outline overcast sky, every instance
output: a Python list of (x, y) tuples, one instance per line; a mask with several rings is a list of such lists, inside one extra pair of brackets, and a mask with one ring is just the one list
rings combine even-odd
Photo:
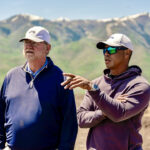
[(146, 12), (150, 12), (150, 0), (1, 0), (0, 3), (0, 20), (7, 19), (7, 18), (17, 14), (31, 14), (35, 15), (40, 16), (46, 19), (56, 19), (60, 17), (65, 17), (71, 19), (103, 19), (119, 17), (127, 16), (141, 13)]

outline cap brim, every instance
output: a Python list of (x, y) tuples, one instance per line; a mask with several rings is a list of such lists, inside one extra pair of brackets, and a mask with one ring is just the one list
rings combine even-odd
[(96, 47), (99, 49), (104, 49), (106, 45), (113, 46), (123, 46), (119, 44), (115, 44), (110, 42), (104, 41), (105, 42), (101, 42), (97, 43)]
[(19, 42), (23, 42), (25, 40), (30, 40), (36, 42), (43, 42), (44, 40), (38, 38), (32, 37), (25, 37), (21, 39), (20, 38)]
[(100, 42), (98, 43), (97, 43), (96, 47), (99, 49), (104, 49), (106, 44), (104, 42)]

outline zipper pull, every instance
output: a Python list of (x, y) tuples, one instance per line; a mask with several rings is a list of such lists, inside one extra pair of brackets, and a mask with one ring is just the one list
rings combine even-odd
[(30, 88), (33, 88), (33, 81), (32, 79), (29, 85)]

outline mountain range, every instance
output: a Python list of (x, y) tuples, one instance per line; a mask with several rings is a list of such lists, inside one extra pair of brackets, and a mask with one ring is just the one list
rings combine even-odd
[(143, 13), (130, 16), (119, 18), (106, 19), (92, 20), (70, 20), (67, 18), (61, 18), (54, 20), (45, 19), (41, 17), (27, 14), (21, 14), (13, 16), (4, 20), (0, 20), (0, 63), (1, 61), (0, 70), (0, 84), (1, 84), (7, 71), (14, 66), (23, 64), (25, 60), (22, 55), (22, 43), (18, 42), (20, 38), (24, 37), (25, 33), (30, 27), (35, 26), (42, 26), (48, 29), (50, 33), (51, 37), (51, 41), (52, 49), (50, 53), (50, 56), (56, 65), (60, 66), (64, 72), (69, 72), (77, 74), (82, 75), (90, 79), (95, 78), (102, 74), (102, 70), (105, 68), (103, 56), (102, 52), (96, 48), (96, 42), (106, 40), (112, 33), (123, 33), (130, 37), (133, 43), (134, 49), (132, 59), (130, 65), (134, 64), (138, 65), (142, 68), (144, 76), (150, 81), (150, 31), (150, 13)]

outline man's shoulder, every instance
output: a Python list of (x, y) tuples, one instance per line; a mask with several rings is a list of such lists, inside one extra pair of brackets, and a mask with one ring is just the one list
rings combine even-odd
[(59, 77), (57, 78), (62, 78), (63, 74), (63, 72), (57, 65), (53, 65), (53, 67), (49, 69), (49, 72), (53, 74), (55, 77), (55, 78)]
[(144, 77), (140, 75), (137, 76), (130, 81), (131, 82), (136, 83), (134, 84), (138, 83), (141, 84), (145, 84), (150, 85), (147, 79)]
[(54, 65), (53, 68), (53, 70), (57, 72), (62, 74), (63, 70), (62, 72), (61, 68), (56, 65)]
[(54, 63), (50, 57), (47, 57), (48, 63), (48, 65), (49, 71), (58, 72), (56, 73), (61, 73), (62, 75), (62, 70), (59, 68), (61, 67), (59, 67)]
[(136, 90), (139, 89), (137, 90), (149, 91), (150, 93), (150, 85), (148, 81), (147, 82), (146, 78), (140, 75), (136, 76), (135, 78), (133, 78), (130, 80), (129, 81), (126, 86), (130, 88), (128, 89), (132, 89)]
[(22, 66), (19, 66), (15, 67), (11, 69), (8, 71), (6, 76), (11, 76), (11, 75), (19, 73), (22, 69)]
[(54, 67), (49, 68), (47, 74), (48, 72), (47, 76), (51, 75), (50, 76), (54, 79), (56, 80), (54, 81), (60, 82), (58, 83), (63, 82), (64, 78), (63, 76), (63, 72), (58, 66), (54, 65), (52, 66)]

